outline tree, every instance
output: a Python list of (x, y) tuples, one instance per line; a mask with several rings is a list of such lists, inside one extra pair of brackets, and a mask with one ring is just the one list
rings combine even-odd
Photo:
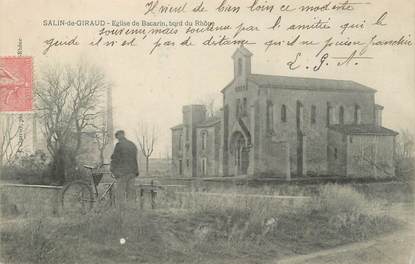
[(206, 107), (206, 111), (207, 117), (212, 117), (216, 115), (218, 113), (219, 109), (218, 104), (217, 106), (218, 99), (218, 95), (216, 94), (209, 94), (205, 96), (204, 95), (203, 99), (199, 99), (198, 102)]
[(407, 130), (404, 130), (397, 136), (395, 148), (395, 162), (396, 176), (407, 179), (414, 176), (415, 170), (415, 159), (414, 155), (415, 149), (415, 142), (414, 135)]
[(80, 63), (75, 66), (68, 65), (64, 67), (58, 66), (49, 68), (43, 73), (35, 91), (37, 108), (40, 118), (43, 122), (43, 132), (46, 138), (47, 148), (52, 158), (54, 180), (58, 183), (62, 184), (69, 175), (68, 174), (76, 165), (78, 156), (82, 141), (82, 133), (88, 128), (93, 126), (96, 119), (101, 113), (99, 106), (100, 100), (107, 85), (106, 79), (103, 72), (99, 69), (93, 66), (84, 63)]
[(19, 140), (19, 126), (17, 121), (16, 115), (12, 114), (2, 114), (0, 117), (0, 168), (5, 165), (11, 165), (15, 160), (17, 155), (21, 150), (23, 146), (24, 136), (22, 140)]
[(107, 146), (111, 141), (111, 139), (112, 133), (111, 135), (108, 129), (105, 125), (100, 126), (102, 127), (98, 127), (95, 136), (95, 141), (96, 141), (99, 153), (99, 157), (100, 165), (103, 165), (104, 163), (104, 153)]
[(149, 159), (153, 153), (155, 144), (157, 140), (157, 129), (155, 125), (150, 126), (148, 123), (142, 122), (138, 125), (136, 132), (136, 137), (141, 151), (145, 159), (146, 163), (146, 173), (148, 176), (149, 168)]

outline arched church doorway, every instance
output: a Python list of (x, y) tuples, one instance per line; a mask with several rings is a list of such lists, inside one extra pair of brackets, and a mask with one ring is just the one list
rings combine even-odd
[(233, 133), (232, 138), (231, 136), (230, 148), (232, 159), (233, 168), (233, 172), (232, 174), (236, 176), (239, 175), (246, 175), (249, 164), (249, 149), (247, 146), (245, 138), (241, 132), (237, 131), (237, 132)]

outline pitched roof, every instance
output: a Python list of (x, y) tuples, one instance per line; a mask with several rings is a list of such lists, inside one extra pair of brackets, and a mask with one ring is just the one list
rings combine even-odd
[(253, 53), (252, 53), (246, 48), (242, 45), (238, 48), (237, 49), (233, 54), (232, 57), (233, 59), (235, 55), (239, 52), (243, 54), (245, 56), (249, 57), (253, 55)]
[(172, 130), (181, 129), (185, 126), (183, 124), (179, 124), (179, 125), (174, 126), (170, 128)]
[[(209, 127), (214, 125), (222, 121), (220, 116), (212, 116), (214, 117), (210, 117), (200, 123), (196, 124), (196, 127)], [(181, 129), (185, 126), (183, 124), (179, 124), (170, 128), (172, 130), (176, 130)]]
[(352, 124), (350, 125), (331, 125), (329, 128), (331, 129), (347, 135), (376, 135), (391, 136), (395, 136), (399, 134), (397, 132), (390, 129), (372, 124)]
[(220, 122), (221, 122), (221, 117), (219, 116), (213, 116), (198, 124), (197, 123), (197, 127), (209, 127), (214, 125)]
[(322, 79), (316, 78), (294, 77), (272, 75), (254, 74), (250, 74), (248, 77), (249, 80), (255, 83), (261, 87), (277, 88), (290, 89), (313, 90), (329, 91), (336, 90), (351, 91), (372, 92), (376, 92), (376, 90), (363, 85), (353, 81), (345, 80)]

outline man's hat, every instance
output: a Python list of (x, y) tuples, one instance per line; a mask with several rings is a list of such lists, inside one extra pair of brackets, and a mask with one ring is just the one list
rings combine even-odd
[(121, 137), (125, 136), (125, 134), (124, 130), (118, 130), (117, 132), (116, 130), (115, 137), (118, 138), (121, 136)]

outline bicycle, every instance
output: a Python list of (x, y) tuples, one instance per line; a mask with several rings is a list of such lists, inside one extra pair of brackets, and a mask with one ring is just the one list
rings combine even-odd
[[(89, 170), (87, 179), (76, 180), (67, 184), (62, 188), (61, 195), (61, 204), (63, 212), (68, 213), (76, 213), (85, 214), (92, 210), (95, 202), (99, 202), (101, 206), (99, 207), (106, 209), (113, 205), (115, 201), (113, 191), (113, 187), (116, 182), (116, 180), (110, 171), (104, 168), (110, 164), (103, 164), (95, 167), (86, 165), (82, 166)], [(113, 180), (113, 181), (107, 184), (101, 196), (100, 197), (98, 186), (105, 174), (109, 174)]]

